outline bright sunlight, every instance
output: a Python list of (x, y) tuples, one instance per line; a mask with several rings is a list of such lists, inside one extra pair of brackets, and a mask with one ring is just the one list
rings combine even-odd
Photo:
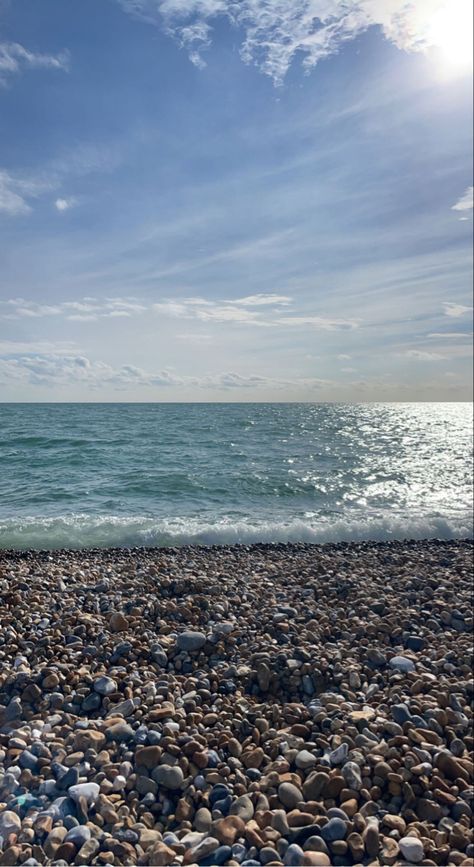
[(428, 43), (439, 49), (445, 64), (453, 69), (461, 70), (472, 67), (473, 59), (473, 7), (472, 0), (448, 0), (435, 14), (430, 24), (427, 36)]

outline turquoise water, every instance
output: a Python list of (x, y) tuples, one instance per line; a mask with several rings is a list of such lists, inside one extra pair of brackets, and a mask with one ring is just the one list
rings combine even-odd
[(273, 541), (321, 541), (436, 537), (450, 538), (472, 536), (472, 406), (468, 404), (380, 404), (358, 405), (314, 404), (0, 404), (0, 544), (1, 548), (165, 545)]

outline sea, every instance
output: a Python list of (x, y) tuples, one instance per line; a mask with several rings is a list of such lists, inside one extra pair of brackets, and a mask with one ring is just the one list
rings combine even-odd
[(0, 549), (41, 549), (281, 542), (317, 542), (435, 538), (447, 539), (472, 537), (472, 404), (462, 403), (292, 404), (276, 403), (146, 403), (17, 404), (0, 404)]

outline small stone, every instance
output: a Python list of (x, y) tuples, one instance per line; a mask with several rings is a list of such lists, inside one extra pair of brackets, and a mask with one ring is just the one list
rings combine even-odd
[(88, 805), (93, 805), (99, 796), (100, 788), (98, 784), (92, 782), (90, 783), (82, 783), (69, 787), (68, 792), (69, 797), (77, 803), (78, 803), (80, 798), (84, 798)]
[(89, 840), (91, 836), (91, 832), (89, 828), (85, 825), (80, 825), (70, 829), (67, 833), (65, 837), (64, 842), (72, 842), (79, 850), (85, 842)]
[(124, 721), (120, 721), (110, 726), (107, 730), (107, 739), (109, 740), (121, 742), (130, 740), (134, 738), (134, 731), (129, 724)]
[(92, 863), (92, 858), (96, 855), (100, 848), (100, 843), (98, 839), (94, 838), (90, 838), (83, 843), (75, 859), (75, 864), (80, 865), (88, 865)]
[(303, 785), (303, 792), (305, 800), (318, 800), (321, 795), (329, 784), (330, 778), (328, 774), (324, 772), (314, 772), (306, 779)]
[(200, 832), (208, 833), (210, 831), (212, 823), (212, 816), (210, 811), (206, 807), (202, 807), (197, 810), (193, 821), (193, 825), (196, 830)]
[(93, 687), (95, 692), (99, 694), (104, 696), (109, 695), (117, 691), (117, 683), (112, 678), (105, 676), (101, 676), (94, 681)]
[(281, 803), (290, 810), (295, 808), (303, 799), (302, 792), (294, 785), (288, 782), (284, 782), (278, 786), (278, 796)]
[(326, 867), (331, 864), (329, 856), (322, 852), (305, 851), (302, 858), (301, 863), (304, 867)]
[(97, 751), (101, 750), (105, 743), (106, 739), (104, 734), (94, 729), (87, 730), (80, 730), (76, 732), (74, 739), (74, 749), (83, 752), (89, 749), (93, 749)]
[(424, 859), (424, 850), (422, 842), (416, 837), (406, 836), (399, 840), (399, 848), (402, 854), (409, 862), (418, 863)]
[(409, 673), (415, 671), (415, 666), (414, 662), (406, 657), (400, 656), (396, 656), (389, 659), (389, 664), (392, 669), (400, 671), (405, 673)]
[(316, 764), (317, 760), (316, 756), (312, 753), (307, 750), (302, 750), (296, 755), (295, 761), (296, 767), (303, 770), (307, 770), (311, 768)]
[(330, 819), (328, 823), (321, 828), (320, 835), (325, 842), (329, 842), (346, 839), (347, 831), (347, 827), (346, 823), (343, 819), (335, 817)]
[(416, 813), (421, 820), (437, 823), (443, 817), (443, 811), (441, 806), (437, 803), (428, 799), (421, 798), (417, 801), (416, 808)]
[(119, 612), (114, 612), (111, 616), (109, 620), (109, 627), (113, 633), (119, 632), (127, 630), (129, 626), (129, 622), (127, 618), (123, 614)]
[(355, 791), (359, 791), (362, 787), (362, 780), (359, 766), (354, 762), (349, 761), (342, 768), (342, 774), (349, 788)]
[(254, 817), (254, 806), (251, 798), (247, 795), (242, 795), (235, 800), (232, 804), (229, 811), (230, 815), (236, 815), (243, 819), (245, 823), (248, 822)]
[(206, 637), (203, 633), (195, 631), (186, 631), (179, 634), (177, 638), (177, 646), (179, 650), (187, 652), (194, 652), (200, 650), (206, 642)]
[(284, 856), (283, 860), (283, 864), (289, 867), (298, 867), (303, 863), (303, 859), (305, 854), (301, 848), (301, 847), (296, 844), (290, 844), (287, 849)]
[(152, 776), (156, 783), (166, 789), (173, 790), (179, 789), (183, 783), (184, 777), (182, 769), (178, 766), (172, 766), (164, 764), (156, 767), (152, 773)]
[(148, 769), (152, 769), (158, 765), (162, 755), (162, 748), (156, 745), (152, 745), (137, 749), (135, 755), (135, 762), (136, 766), (142, 766)]
[(0, 813), (0, 836), (6, 839), (11, 834), (18, 834), (21, 830), (21, 819), (15, 812), (8, 810)]

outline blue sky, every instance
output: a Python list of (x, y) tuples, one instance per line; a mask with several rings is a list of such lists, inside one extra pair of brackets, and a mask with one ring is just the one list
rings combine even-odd
[(448, 22), (442, 0), (419, 0), (410, 7), (399, 0), (349, 0), (344, 6), (331, 0), (175, 0), (17, 0), (0, 3), (0, 400), (470, 400), (472, 352), (472, 65), (465, 39), (469, 1), (450, 0)]

